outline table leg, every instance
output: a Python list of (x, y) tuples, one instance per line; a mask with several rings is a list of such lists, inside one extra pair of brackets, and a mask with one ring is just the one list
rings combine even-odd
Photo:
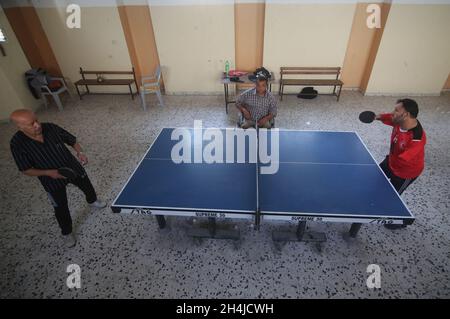
[(300, 221), (298, 224), (296, 234), (299, 241), (303, 241), (302, 240), (306, 230), (306, 221)]
[(351, 227), (349, 231), (349, 233), (350, 237), (355, 238), (360, 229), (362, 225), (361, 223), (352, 223)]
[(340, 86), (339, 92), (337, 96), (337, 102), (339, 102), (340, 97), (342, 89), (342, 86)]
[(196, 242), (203, 238), (225, 239), (240, 240), (240, 233), (239, 228), (235, 225), (220, 225), (215, 217), (208, 217), (206, 222), (198, 221), (194, 219), (192, 227), (188, 228), (187, 233), (188, 236), (193, 237)]
[(226, 114), (228, 114), (228, 84), (224, 83), (224, 87), (225, 101)]
[(209, 219), (208, 217), (208, 227), (210, 234), (211, 237), (214, 238), (216, 234), (216, 218), (214, 218), (210, 217)]
[(321, 251), (322, 249), (322, 243), (326, 241), (326, 235), (323, 233), (312, 231), (306, 231), (306, 221), (301, 221), (297, 223), (297, 228), (295, 232), (283, 230), (279, 231), (273, 231), (272, 238), (275, 243), (276, 248), (279, 249), (287, 242), (292, 242), (290, 241), (299, 242), (312, 242), (316, 244), (318, 250)]
[(132, 98), (133, 101), (134, 99), (134, 95), (132, 91), (131, 85), (130, 83), (129, 88), (130, 94)]
[(82, 100), (82, 97), (79, 90), (78, 85), (75, 85), (76, 87), (77, 92), (79, 96), (80, 100)]
[(155, 215), (158, 223), (158, 225), (160, 229), (164, 229), (166, 226), (166, 221), (164, 216), (162, 215)]
[(85, 85), (87, 93), (90, 94), (90, 89), (89, 91), (88, 85)]
[(255, 230), (259, 231), (260, 230), (261, 214), (259, 211), (257, 213), (256, 211), (255, 218)]

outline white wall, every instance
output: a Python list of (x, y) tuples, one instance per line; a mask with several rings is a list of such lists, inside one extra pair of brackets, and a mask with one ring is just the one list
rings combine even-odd
[(24, 77), (24, 73), (31, 68), (14, 33), (2, 8), (0, 6), (0, 25), (5, 31), (7, 38), (7, 43), (2, 43), (7, 55), (6, 57), (0, 55), (0, 121), (7, 121), (11, 112), (20, 108), (27, 108), (36, 109), (39, 105), (39, 100), (34, 99), (27, 86)]
[[(273, 71), (279, 79), (280, 66), (331, 67), (342, 67), (350, 35), (356, 4), (332, 4), (328, 3), (316, 4), (289, 4), (267, 3), (265, 17), (265, 30), (263, 59), (265, 67)], [(286, 88), (286, 92), (299, 91), (299, 88), (291, 89)]]
[[(67, 12), (61, 3), (47, 1), (36, 7), (39, 18), (51, 45), (63, 74), (73, 82), (80, 80), (79, 67), (88, 70), (101, 70), (126, 71), (131, 70), (132, 65), (129, 54), (116, 2), (107, 1), (103, 6), (96, 6), (96, 0), (91, 5), (83, 3), (81, 10), (81, 29), (69, 29), (66, 25)], [(93, 86), (89, 89), (94, 92), (128, 92), (128, 87), (97, 87)]]
[(366, 94), (401, 94), (408, 95), (425, 94), (432, 95), (440, 93), (450, 71), (450, 5), (406, 5), (394, 3), (391, 8), (370, 79)]
[(224, 65), (226, 60), (234, 61), (235, 50), (234, 29), (234, 4), (216, 4), (212, 5), (181, 5), (173, 6), (151, 5), (151, 14), (160, 61), (162, 67), (166, 93), (216, 93), (223, 92), (223, 86), (219, 83), (220, 73), (224, 71)]

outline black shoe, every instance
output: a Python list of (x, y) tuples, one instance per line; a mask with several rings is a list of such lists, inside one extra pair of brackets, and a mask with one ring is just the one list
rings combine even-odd
[(406, 225), (390, 224), (384, 224), (384, 227), (388, 229), (393, 230), (399, 229), (406, 228)]

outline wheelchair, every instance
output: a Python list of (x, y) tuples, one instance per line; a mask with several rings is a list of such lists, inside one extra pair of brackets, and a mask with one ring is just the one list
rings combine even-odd
[[(241, 128), (242, 124), (246, 121), (245, 120), (241, 112), (239, 111), (238, 119), (237, 123), (237, 127), (240, 128)], [(275, 128), (275, 118), (273, 118), (270, 120), (271, 128)]]

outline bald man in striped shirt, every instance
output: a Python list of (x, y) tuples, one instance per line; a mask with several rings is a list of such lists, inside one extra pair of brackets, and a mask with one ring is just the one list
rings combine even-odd
[[(37, 177), (47, 193), (63, 236), (66, 246), (70, 248), (76, 245), (76, 239), (72, 231), (72, 221), (68, 206), (66, 186), (70, 182), (83, 191), (86, 197), (86, 201), (94, 208), (103, 208), (107, 205), (99, 200), (83, 166), (88, 163), (88, 159), (82, 151), (81, 145), (77, 141), (76, 137), (57, 125), (50, 123), (40, 123), (34, 112), (26, 109), (21, 109), (13, 112), (10, 117), (11, 121), (17, 126), (18, 130), (10, 142), (11, 151), (19, 171), (28, 176)], [(71, 169), (77, 176), (73, 179), (68, 179), (58, 173), (58, 169), (63, 167)], [(77, 158), (67, 149), (66, 144), (70, 146), (75, 150)]]

